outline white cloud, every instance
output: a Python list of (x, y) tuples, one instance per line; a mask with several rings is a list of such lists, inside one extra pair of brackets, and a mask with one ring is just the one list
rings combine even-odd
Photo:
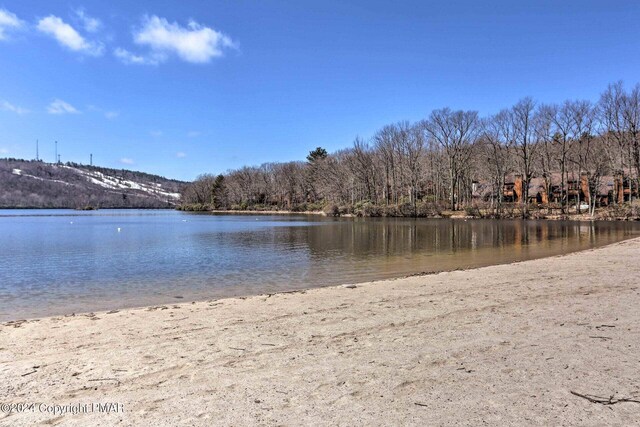
[(100, 43), (88, 41), (81, 35), (70, 25), (66, 23), (60, 18), (53, 15), (40, 19), (37, 25), (37, 29), (43, 33), (55, 38), (61, 45), (75, 52), (95, 56), (101, 56), (104, 50), (104, 46)]
[(134, 164), (134, 160), (130, 158), (128, 158), (124, 157), (120, 159), (120, 163), (128, 165), (130, 165)]
[(25, 114), (29, 112), (29, 110), (14, 105), (5, 100), (1, 100), (3, 101), (0, 101), (0, 109), (6, 111), (10, 111), (20, 115)]
[(159, 130), (153, 130), (155, 131), (150, 131), (150, 135), (154, 137), (161, 137), (163, 134), (163, 132)]
[(187, 134), (187, 135), (189, 138), (193, 138), (197, 137), (201, 135), (201, 132), (197, 131), (189, 131)]
[(5, 148), (0, 148), (0, 154), (8, 154), (9, 152), (9, 150)]
[(76, 114), (81, 113), (77, 109), (68, 103), (59, 99), (55, 99), (47, 108), (48, 114), (55, 114), (59, 115), (66, 114)]
[(102, 22), (98, 19), (90, 16), (86, 13), (84, 9), (79, 9), (74, 12), (78, 18), (87, 32), (94, 33), (100, 30), (102, 26)]
[(121, 60), (124, 64), (147, 65), (157, 65), (165, 60), (166, 60), (166, 55), (157, 53), (155, 53), (145, 56), (133, 54), (125, 49), (117, 47), (119, 48), (114, 49), (114, 56)]
[(19, 29), (24, 26), (24, 22), (19, 19), (16, 15), (10, 12), (5, 9), (0, 9), (0, 40), (7, 40), (6, 32)]
[(213, 58), (222, 56), (224, 49), (237, 48), (237, 46), (230, 37), (209, 27), (203, 26), (192, 20), (184, 27), (176, 23), (170, 23), (166, 19), (154, 16), (144, 18), (142, 27), (134, 33), (134, 42), (139, 45), (148, 46), (152, 52), (147, 56), (136, 55), (121, 48), (116, 49), (115, 53), (123, 62), (131, 64), (157, 64), (166, 60), (169, 54), (174, 54), (185, 61), (193, 63), (207, 63)]
[(182, 152), (177, 152), (176, 155), (177, 158), (185, 158), (187, 156), (186, 153)]
[(90, 104), (85, 107), (88, 111), (100, 113), (104, 115), (104, 117), (110, 120), (114, 119), (118, 117), (119, 117), (120, 113), (119, 111), (110, 110), (106, 110), (95, 105), (91, 104)]

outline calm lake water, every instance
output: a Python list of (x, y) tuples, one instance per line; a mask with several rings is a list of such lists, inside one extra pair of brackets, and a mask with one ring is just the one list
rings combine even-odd
[(422, 272), (438, 271), (509, 262), (559, 254), (602, 245), (640, 235), (640, 225), (635, 223), (527, 221), (391, 219), (337, 219), (312, 216), (212, 215), (183, 213), (175, 211), (134, 211), (0, 210), (0, 320), (4, 320), (215, 298), (238, 295), (266, 293), (395, 277)]

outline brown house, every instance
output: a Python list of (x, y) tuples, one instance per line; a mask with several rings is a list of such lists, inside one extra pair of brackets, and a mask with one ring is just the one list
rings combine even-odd
[[(596, 194), (591, 195), (590, 173), (584, 172), (577, 176), (571, 172), (565, 182), (565, 195), (569, 204), (577, 202), (578, 198), (586, 203), (590, 203), (592, 197), (596, 197), (596, 206), (606, 206), (614, 202), (621, 203), (628, 201), (639, 195), (636, 182), (620, 170), (615, 175), (601, 176), (598, 184)], [(551, 203), (560, 203), (563, 195), (561, 173), (553, 173), (539, 177), (532, 177), (528, 183), (528, 201), (533, 204), (544, 205)], [(521, 174), (507, 174), (505, 178), (502, 194), (504, 202), (521, 203), (524, 196), (524, 181)], [(492, 193), (491, 186), (479, 181), (474, 187), (473, 197), (487, 201), (496, 195)]]

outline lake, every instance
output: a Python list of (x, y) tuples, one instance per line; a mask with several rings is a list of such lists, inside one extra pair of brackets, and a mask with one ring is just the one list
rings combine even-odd
[(73, 211), (68, 210), (0, 210), (0, 321), (8, 320), (244, 295), (259, 294), (404, 276), (412, 274), (465, 268), (537, 258), (595, 247), (640, 235), (640, 224), (624, 222), (586, 222), (552, 221), (342, 218), (294, 215), (221, 215), (197, 214), (174, 211), (128, 210)]

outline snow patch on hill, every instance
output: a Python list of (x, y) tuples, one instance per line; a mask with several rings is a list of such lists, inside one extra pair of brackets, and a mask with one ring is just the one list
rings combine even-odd
[(53, 182), (60, 183), (64, 185), (73, 185), (69, 183), (61, 180), (52, 179), (52, 178), (49, 179), (36, 176), (26, 173), (20, 169), (13, 169), (12, 172), (15, 175), (26, 177), (42, 181), (49, 182)]
[(153, 196), (167, 198), (178, 200), (181, 194), (164, 190), (161, 184), (150, 182), (146, 183), (136, 182), (117, 177), (110, 176), (98, 171), (89, 171), (76, 168), (69, 166), (61, 166), (63, 167), (72, 170), (78, 174), (83, 176), (91, 183), (110, 190), (121, 190), (123, 189), (136, 190)]

